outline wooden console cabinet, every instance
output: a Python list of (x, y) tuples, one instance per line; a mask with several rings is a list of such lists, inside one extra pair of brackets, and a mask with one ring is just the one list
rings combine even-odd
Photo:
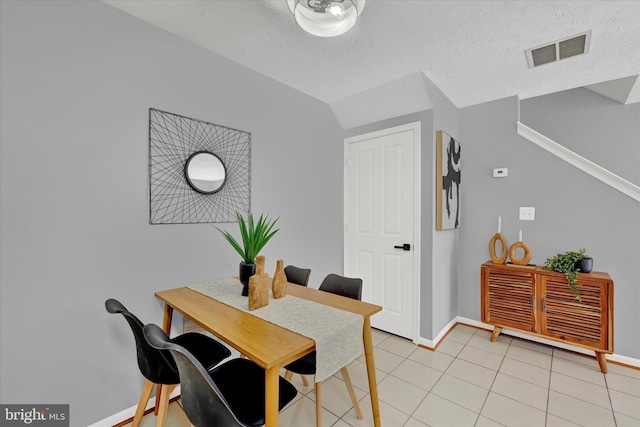
[(487, 262), (481, 266), (481, 321), (495, 327), (490, 341), (495, 340), (503, 328), (510, 329), (593, 350), (603, 373), (607, 372), (605, 354), (613, 353), (613, 282), (607, 273), (597, 272), (579, 274), (578, 279), (582, 301), (576, 300), (564, 274), (545, 270), (539, 267), (520, 266)]

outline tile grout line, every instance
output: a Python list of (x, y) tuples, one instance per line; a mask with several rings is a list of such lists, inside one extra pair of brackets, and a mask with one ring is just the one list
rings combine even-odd
[[(441, 375), (436, 382), (436, 383), (434, 383), (430, 390), (429, 389), (423, 398), (413, 411), (409, 414), (409, 418), (407, 420), (403, 425), (404, 427), (411, 419), (415, 418), (413, 416), (420, 406), (424, 402), (431, 392), (431, 390), (435, 386), (440, 379), (442, 375)], [(404, 359), (406, 360), (405, 361), (410, 359), (408, 359), (417, 349)], [(392, 376), (392, 373), (388, 374)]]
[[(612, 413), (612, 417), (615, 425), (617, 426), (617, 421), (615, 417), (615, 413), (611, 399), (607, 380), (605, 374), (602, 374), (605, 382), (605, 387), (609, 401), (610, 405), (610, 409)], [(553, 389), (554, 393), (560, 394), (587, 404), (595, 406), (604, 409), (608, 409), (596, 404), (587, 401), (575, 396), (566, 394), (559, 391), (554, 390)], [(552, 367), (553, 368), (553, 364), (556, 357), (563, 360), (580, 365), (583, 363), (574, 360), (566, 359), (560, 356), (556, 356), (555, 351), (561, 349), (553, 349)], [(588, 383), (595, 386), (600, 386), (585, 380), (576, 377), (559, 372), (555, 372), (560, 375), (564, 375), (577, 380)], [(552, 414), (554, 416), (567, 421), (575, 424), (577, 422), (574, 420), (569, 420), (565, 418), (558, 415)], [(549, 394), (548, 401), (550, 398), (551, 388), (549, 385)], [(552, 368), (551, 375), (554, 373)], [(549, 413), (547, 407), (547, 415)]]
[(607, 376), (603, 374), (605, 383), (605, 387), (607, 391), (607, 397), (608, 397), (614, 422), (614, 423), (617, 427), (618, 423), (616, 417), (615, 412), (612, 401), (608, 383)]
[[(551, 381), (551, 376), (554, 373), (553, 368), (553, 362), (556, 357), (563, 360), (579, 366), (583, 366), (588, 367), (589, 365), (584, 364), (580, 362), (554, 355), (555, 351), (561, 349), (552, 349), (552, 354), (548, 355), (551, 357), (551, 364), (548, 369), (531, 363), (510, 357), (505, 353), (503, 357), (503, 362), (505, 357), (511, 360), (528, 365), (532, 367), (548, 370), (550, 374), (549, 382), (546, 388), (550, 393), (551, 389), (550, 385)], [(578, 377), (559, 372), (555, 372), (560, 375), (564, 375), (570, 378), (584, 382), (590, 385), (606, 388), (608, 393), (609, 390), (608, 385), (602, 386)], [(554, 390), (554, 392), (568, 396), (580, 401), (600, 407), (605, 409), (609, 409), (593, 403), (572, 395), (568, 395)], [(539, 385), (517, 377), (515, 377), (506, 373), (502, 373), (502, 374), (507, 376), (533, 385), (538, 387), (545, 388)], [(485, 367), (474, 362), (468, 361), (461, 359), (469, 363), (473, 364), (477, 366)], [(473, 348), (491, 353), (486, 350), (482, 349), (478, 347), (471, 346)], [(527, 404), (522, 402), (519, 402), (533, 408), (540, 410), (540, 409)], [(548, 410), (549, 394), (548, 392), (547, 401), (547, 412)], [(523, 348), (529, 351), (537, 351), (533, 349)], [(515, 346), (513, 347), (520, 348), (524, 347)], [(499, 369), (499, 367), (497, 373), (501, 373)], [(612, 404), (609, 408), (613, 408)], [(543, 354), (547, 353), (537, 352)], [(511, 348), (512, 344), (508, 347)], [(606, 381), (606, 375), (605, 378)]]
[(550, 366), (549, 367), (549, 371), (550, 371), (547, 389), (547, 397), (545, 411), (545, 426), (547, 426), (549, 422), (549, 406), (550, 402), (551, 386), (552, 377), (553, 373), (554, 355), (554, 349), (552, 349)]
[[(431, 392), (431, 389), (437, 384), (437, 380), (436, 383), (432, 386), (430, 390), (427, 390), (425, 397), (421, 400), (413, 411), (409, 415), (408, 413), (409, 417), (403, 425), (406, 425), (413, 417), (413, 415), (424, 401)], [(404, 381), (403, 379), (393, 375), (393, 372), (403, 363), (410, 359), (411, 355), (415, 353), (420, 347), (418, 347), (403, 359), (404, 360), (395, 368), (388, 373), (387, 374), (388, 377), (390, 375), (397, 379)], [(397, 408), (394, 408), (401, 412), (403, 412)], [(432, 370), (434, 368), (428, 367)], [(439, 381), (440, 377), (438, 380)]]
[[(460, 353), (468, 346), (477, 350), (486, 351), (486, 350), (479, 348), (469, 344), (472, 337), (476, 335), (475, 331), (465, 343), (461, 343), (455, 340), (453, 341), (459, 344), (462, 344), (462, 348), (457, 352), (455, 356), (445, 353), (444, 353), (454, 358), (451, 362), (447, 367), (441, 374), (438, 380), (431, 388), (427, 393), (427, 394), (420, 404), (427, 398), (429, 394), (433, 394), (433, 395), (443, 399), (455, 405), (468, 410), (475, 413), (476, 412), (469, 409), (463, 406), (444, 397), (438, 395), (432, 392), (432, 391), (442, 379), (445, 375), (449, 375), (446, 371), (448, 370), (455, 360), (460, 360), (483, 368), (487, 368), (483, 366), (476, 363), (459, 358)], [(488, 389), (487, 397), (485, 399), (481, 408), (479, 412), (476, 413), (476, 418), (473, 426), (477, 425), (477, 424), (481, 415), (482, 408), (483, 408), (489, 393), (490, 393), (490, 389)], [(450, 376), (471, 385), (482, 388), (484, 388), (470, 382), (469, 382), (464, 379), (460, 378), (450, 375)], [(504, 359), (504, 355), (502, 358)], [(497, 370), (496, 373), (497, 376)], [(495, 376), (494, 379), (495, 382)]]
[[(461, 360), (479, 367), (489, 368), (471, 361), (466, 360), (459, 357), (461, 352), (468, 346), (473, 349), (491, 353), (491, 352), (483, 348), (477, 347), (470, 343), (470, 338), (465, 344), (454, 340), (458, 344), (462, 344), (462, 348), (457, 352), (455, 356), (441, 352), (453, 358), (452, 362), (448, 365), (445, 371), (440, 371), (428, 365), (424, 365), (419, 362), (415, 362), (440, 372), (440, 376), (434, 385), (428, 390), (426, 395), (421, 401), (413, 412), (409, 414), (409, 419), (414, 418), (413, 416), (418, 408), (430, 394), (434, 394), (432, 391), (437, 385), (445, 374), (447, 370), (455, 360)], [(556, 349), (552, 349), (552, 353), (549, 355), (551, 358), (551, 363), (548, 369), (549, 373), (549, 378), (546, 389), (547, 389), (547, 399), (545, 411), (545, 425), (548, 423), (549, 409), (551, 386), (551, 376), (554, 372), (553, 370), (554, 362), (556, 357), (560, 358), (574, 364), (583, 365), (579, 362), (571, 359), (567, 359), (555, 354)], [(498, 374), (504, 362), (504, 359), (508, 357), (507, 355), (508, 351), (511, 347), (516, 347), (521, 348), (524, 350), (531, 351), (543, 354), (548, 354), (530, 348), (513, 345), (513, 337), (507, 348), (507, 352), (503, 355), (500, 365), (495, 372), (496, 374), (484, 402), (482, 407), (478, 413), (475, 424), (477, 424), (485, 405), (489, 395), (490, 394)], [(615, 417), (615, 412), (611, 398), (610, 390), (606, 376), (604, 376), (605, 382), (605, 387), (609, 398), (610, 408), (603, 408), (606, 409), (610, 409), (612, 413), (614, 421), (617, 425), (617, 421)], [(541, 368), (540, 366), (529, 363), (529, 362), (516, 359), (510, 358), (511, 359), (537, 368)], [(411, 355), (415, 353), (415, 350), (407, 356), (402, 356), (403, 359), (401, 363), (410, 360)], [(580, 398), (569, 395), (568, 396), (585, 403), (591, 404), (591, 403)], [(386, 374), (391, 375), (396, 378), (401, 380), (403, 380), (392, 373), (395, 369)], [(444, 399), (458, 406), (464, 407), (445, 398)], [(463, 379), (462, 379), (455, 377), (456, 378), (473, 385), (476, 385)], [(569, 377), (583, 381), (585, 381), (570, 375)], [(515, 377), (511, 377), (526, 382), (528, 381)], [(526, 405), (539, 410), (538, 408), (525, 404)], [(628, 376), (622, 373), (618, 375)], [(523, 403), (516, 400), (513, 402)], [(475, 332), (471, 337), (476, 336)], [(566, 419), (562, 417), (557, 417), (561, 419)], [(533, 383), (529, 384), (538, 385)], [(594, 405), (599, 407), (599, 405)], [(566, 420), (572, 422), (574, 421)], [(565, 393), (558, 393), (561, 394)]]
[[(503, 356), (500, 365), (496, 371), (496, 374), (489, 389), (486, 397), (481, 408), (478, 414), (478, 417), (476, 421), (476, 426), (479, 419), (480, 417), (488, 399), (492, 391), (491, 392), (492, 389), (498, 374), (499, 373), (507, 353), (512, 344), (513, 340), (511, 340), (508, 345), (507, 350)], [(487, 417), (489, 419), (499, 424), (497, 421)]]

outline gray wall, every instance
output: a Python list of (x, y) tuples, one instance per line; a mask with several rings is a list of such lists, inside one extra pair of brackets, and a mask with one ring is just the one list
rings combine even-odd
[[(584, 247), (594, 258), (594, 270), (609, 272), (615, 283), (614, 349), (617, 354), (640, 358), (640, 274), (640, 203), (561, 161), (545, 173), (538, 173), (534, 179), (541, 179), (531, 191), (538, 193), (536, 202), (542, 215), (539, 230), (554, 236), (554, 241), (540, 245), (541, 254), (540, 263), (556, 253)], [(601, 166), (640, 186), (640, 104), (624, 105), (585, 89), (577, 89), (523, 101), (521, 105), (521, 122)], [(569, 189), (569, 194), (556, 194), (554, 188)], [(543, 152), (545, 169), (550, 163), (548, 153)], [(548, 197), (549, 190), (555, 194)], [(555, 209), (561, 203), (561, 209)]]
[[(502, 232), (510, 244), (517, 240), (518, 230), (522, 229), (524, 240), (532, 250), (532, 263), (541, 264), (556, 253), (585, 248), (594, 258), (594, 270), (608, 272), (615, 283), (614, 351), (618, 354), (635, 358), (640, 358), (640, 336), (637, 330), (640, 320), (640, 204), (517, 135), (518, 101), (515, 97), (461, 109), (461, 138), (465, 148), (463, 214), (464, 224), (460, 232), (460, 265), (458, 315), (473, 319), (480, 318), (479, 279), (479, 265), (489, 259), (488, 241), (496, 231), (498, 215), (502, 215)], [(636, 184), (640, 181), (640, 105), (622, 105), (582, 88), (521, 101), (521, 122)], [(534, 222), (518, 220), (519, 206), (534, 206), (536, 218)], [(509, 167), (508, 178), (492, 178), (492, 168)]]
[[(238, 256), (210, 225), (148, 225), (148, 109), (152, 107), (253, 132), (252, 210), (280, 217), (281, 230), (265, 250), (269, 272), (275, 267), (276, 258), (312, 268), (311, 285), (316, 287), (327, 273), (342, 270), (342, 131), (328, 106), (261, 75), (201, 49), (100, 2), (18, 2), (0, 1), (1, 182), (0, 368), (1, 372), (0, 400), (4, 403), (71, 403), (71, 426), (85, 426), (136, 404), (144, 382), (136, 367), (133, 339), (124, 320), (106, 313), (103, 300), (115, 296), (147, 322), (162, 322), (162, 306), (153, 296), (153, 292), (237, 273)], [(236, 225), (223, 225), (235, 231)]]
[[(448, 323), (456, 317), (458, 309), (458, 298), (459, 238), (460, 229), (436, 231), (433, 232), (432, 251), (433, 256), (431, 277), (432, 285), (432, 300), (430, 308), (433, 323), (431, 331), (422, 337), (432, 340), (445, 328)], [(461, 203), (465, 203), (466, 163), (465, 142), (460, 138), (459, 123), (459, 111), (455, 106), (429, 78), (425, 76), (424, 78), (434, 109), (433, 131), (430, 136), (431, 140), (431, 157), (435, 158), (436, 146), (436, 132), (441, 130), (460, 142), (462, 153), (462, 166), (460, 191)], [(436, 206), (435, 198), (440, 196), (441, 189), (435, 189), (435, 181), (431, 187), (435, 192), (431, 199), (431, 210), (433, 214), (429, 223), (425, 223), (422, 227), (429, 227), (434, 231), (436, 226), (435, 213)], [(423, 170), (423, 174), (434, 176), (436, 169), (436, 161), (434, 160), (430, 169)], [(465, 227), (466, 223), (464, 212), (461, 207), (460, 228)]]

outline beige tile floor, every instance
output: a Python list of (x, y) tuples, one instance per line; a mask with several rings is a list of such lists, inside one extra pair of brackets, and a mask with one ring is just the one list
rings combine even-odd
[[(374, 329), (375, 356), (382, 425), (386, 427), (438, 427), (549, 426), (640, 427), (640, 371), (609, 363), (609, 374), (601, 374), (595, 358), (502, 335), (492, 344), (489, 332), (458, 324), (434, 352), (418, 347), (409, 341)], [(323, 384), (323, 426), (373, 426), (365, 363), (363, 358), (350, 365), (349, 369), (365, 418), (358, 421), (339, 373)], [(295, 375), (293, 381), (299, 392), (295, 400), (280, 413), (280, 425), (290, 427), (313, 427), (315, 423), (315, 408), (313, 386), (304, 387), (299, 376)], [(168, 427), (189, 426), (189, 422), (178, 402), (170, 404)], [(144, 417), (142, 427), (155, 427), (155, 417), (151, 414)]]

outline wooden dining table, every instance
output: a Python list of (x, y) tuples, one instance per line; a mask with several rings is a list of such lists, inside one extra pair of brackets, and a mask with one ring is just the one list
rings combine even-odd
[[(314, 340), (268, 322), (247, 312), (234, 308), (187, 287), (156, 292), (155, 296), (165, 303), (163, 325), (163, 330), (169, 335), (174, 309), (255, 362), (265, 370), (265, 391), (266, 427), (278, 427), (279, 372), (281, 368), (315, 349)], [(370, 317), (381, 310), (380, 306), (348, 298), (311, 288), (289, 283), (286, 294), (361, 315), (364, 319), (362, 334), (374, 425), (380, 427), (380, 417), (371, 328)]]

